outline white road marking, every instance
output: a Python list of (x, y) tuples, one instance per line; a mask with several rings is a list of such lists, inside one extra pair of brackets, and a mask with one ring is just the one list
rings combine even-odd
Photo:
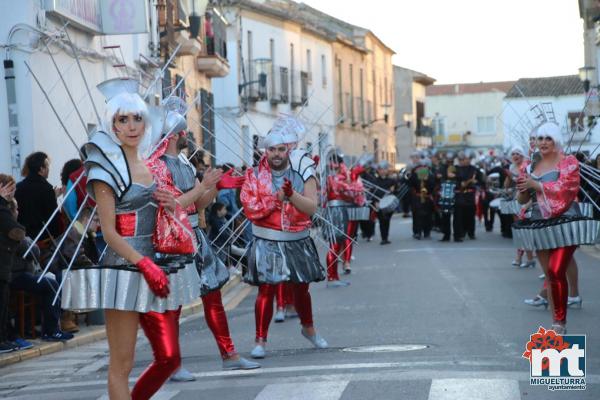
[(457, 399), (464, 400), (521, 400), (518, 381), (514, 380), (492, 379), (434, 379), (431, 384), (428, 400), (453, 400)]
[(292, 383), (280, 384), (271, 384), (266, 386), (255, 398), (255, 400), (278, 400), (282, 399), (291, 400), (303, 400), (307, 399), (316, 400), (339, 400), (349, 381), (339, 381), (335, 382), (316, 382), (313, 384), (300, 386)]
[(514, 250), (516, 249), (513, 247), (437, 247), (433, 248), (429, 247), (420, 247), (422, 248), (399, 249), (394, 251), (398, 253), (419, 252), (426, 252), (430, 253), (444, 251), (458, 252), (467, 251), (497, 251), (504, 252)]

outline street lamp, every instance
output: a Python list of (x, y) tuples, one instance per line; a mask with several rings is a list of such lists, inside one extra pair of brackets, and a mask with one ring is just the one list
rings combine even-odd
[(404, 123), (394, 126), (394, 130), (398, 130), (397, 129), (402, 127), (406, 127), (409, 129), (410, 129), (412, 122), (412, 114), (408, 113), (404, 113), (402, 118)]
[(582, 82), (584, 86), (584, 89), (586, 93), (590, 90), (590, 82), (592, 81), (594, 72), (595, 72), (596, 68), (592, 66), (585, 66), (581, 68), (579, 68), (579, 77)]
[(363, 129), (366, 128), (374, 123), (380, 121), (384, 121), (387, 125), (389, 118), (389, 116), (387, 111), (391, 106), (391, 104), (382, 104), (381, 107), (384, 108), (384, 117), (369, 121), (370, 122), (364, 123), (361, 126)]

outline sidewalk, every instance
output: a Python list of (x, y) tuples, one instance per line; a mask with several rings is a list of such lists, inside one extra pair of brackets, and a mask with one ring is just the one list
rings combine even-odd
[[(0, 368), (23, 361), (68, 349), (81, 346), (107, 338), (106, 337), (105, 325), (98, 325), (88, 326), (80, 325), (80, 330), (73, 339), (63, 342), (47, 342), (39, 340), (28, 340), (34, 344), (34, 348), (16, 351), (0, 355)], [(196, 301), (187, 305), (182, 308), (181, 318), (203, 312), (202, 301), (200, 297)], [(241, 284), (241, 275), (234, 275), (221, 290), (224, 295)]]

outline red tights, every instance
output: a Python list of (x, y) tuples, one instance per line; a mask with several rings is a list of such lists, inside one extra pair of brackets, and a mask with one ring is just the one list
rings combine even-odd
[(282, 309), (289, 305), (294, 305), (294, 293), (293, 289), (292, 284), (286, 282), (282, 282), (277, 285), (277, 291), (276, 298), (277, 308)]
[(353, 245), (352, 240), (355, 238), (359, 224), (358, 221), (349, 221), (346, 233), (348, 237), (344, 241), (344, 249), (343, 259), (345, 263), (350, 263), (352, 255)]
[[(278, 285), (268, 284), (263, 284), (259, 286), (259, 291), (256, 299), (255, 306), (256, 338), (257, 341), (261, 340), (266, 342), (268, 334), (268, 330), (273, 314), (273, 302), (277, 289)], [(302, 327), (313, 327), (311, 297), (309, 291), (309, 283), (290, 283), (289, 285), (293, 288), (294, 302), (295, 307), (300, 319)]]
[(326, 257), (327, 266), (327, 270), (328, 280), (331, 281), (339, 280), (338, 269), (338, 257), (340, 253), (343, 248), (343, 242), (335, 242), (330, 244), (330, 247)]
[(180, 309), (173, 311), (167, 311), (163, 313), (151, 312), (140, 314), (140, 323), (151, 345), (154, 356), (154, 360), (150, 366), (146, 369), (138, 379), (131, 394), (133, 400), (143, 400), (150, 399), (160, 388), (167, 379), (180, 367), (181, 361), (179, 342), (179, 319)]
[(566, 323), (568, 292), (568, 284), (566, 276), (566, 271), (572, 257), (576, 249), (576, 246), (568, 246), (549, 250), (549, 261), (547, 279), (549, 283), (553, 305), (555, 322)]
[(215, 290), (203, 296), (202, 295), (202, 300), (206, 322), (214, 336), (221, 355), (224, 358), (237, 354), (229, 331), (227, 318), (222, 301), (221, 292), (220, 290)]

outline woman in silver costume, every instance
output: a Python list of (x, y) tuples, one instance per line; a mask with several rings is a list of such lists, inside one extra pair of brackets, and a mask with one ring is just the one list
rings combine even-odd
[[(202, 183), (196, 177), (196, 171), (185, 155), (179, 152), (187, 147), (187, 125), (183, 116), (176, 111), (168, 111), (164, 132), (170, 136), (164, 139), (164, 145), (157, 150), (153, 157), (159, 157), (166, 171), (166, 180), (172, 181), (177, 191), (177, 201), (186, 211), (198, 244), (198, 253), (188, 261), (187, 256), (179, 257), (186, 263), (190, 263), (196, 267), (200, 276), (200, 293), (206, 322), (214, 337), (223, 361), (222, 366), (224, 370), (249, 369), (259, 368), (260, 364), (245, 359), (238, 354), (230, 334), (228, 323), (221, 296), (221, 289), (229, 279), (229, 271), (198, 224), (199, 213), (212, 203), (220, 189), (241, 187), (244, 178), (232, 176), (233, 170), (225, 174), (219, 169), (209, 169), (204, 173)], [(182, 366), (171, 379), (177, 381), (189, 381), (195, 378)], [(222, 234), (224, 240), (230, 239)]]
[(552, 329), (561, 334), (566, 333), (566, 321), (568, 294), (566, 271), (578, 245), (594, 243), (598, 234), (598, 222), (582, 216), (576, 198), (580, 188), (579, 162), (572, 156), (566, 156), (561, 149), (562, 134), (556, 124), (548, 122), (541, 125), (537, 130), (537, 141), (540, 157), (539, 161), (534, 161), (528, 169), (528, 174), (522, 174), (517, 181), (518, 199), (522, 205), (532, 200), (528, 219), (516, 222), (513, 226), (513, 236), (517, 244), (527, 250), (535, 250), (546, 277), (549, 289), (548, 293), (553, 317)]
[[(175, 210), (175, 198), (167, 191), (159, 190), (145, 160), (151, 146), (151, 125), (147, 106), (134, 90), (122, 91), (107, 100), (104, 129), (97, 132), (83, 148), (88, 192), (96, 202), (102, 229), (108, 248), (100, 266), (73, 268), (68, 274), (63, 295), (63, 309), (104, 309), (110, 356), (108, 372), (108, 390), (110, 399), (149, 399), (180, 365), (177, 319), (173, 317), (179, 307), (197, 297), (199, 279), (195, 268), (177, 264), (159, 266), (153, 261), (155, 253), (152, 238), (156, 224), (156, 201), (167, 210)], [(138, 380), (130, 394), (128, 381), (133, 365), (138, 326), (141, 325), (152, 346), (155, 359)], [(159, 324), (147, 325), (145, 315), (150, 312), (158, 312), (162, 317)]]

